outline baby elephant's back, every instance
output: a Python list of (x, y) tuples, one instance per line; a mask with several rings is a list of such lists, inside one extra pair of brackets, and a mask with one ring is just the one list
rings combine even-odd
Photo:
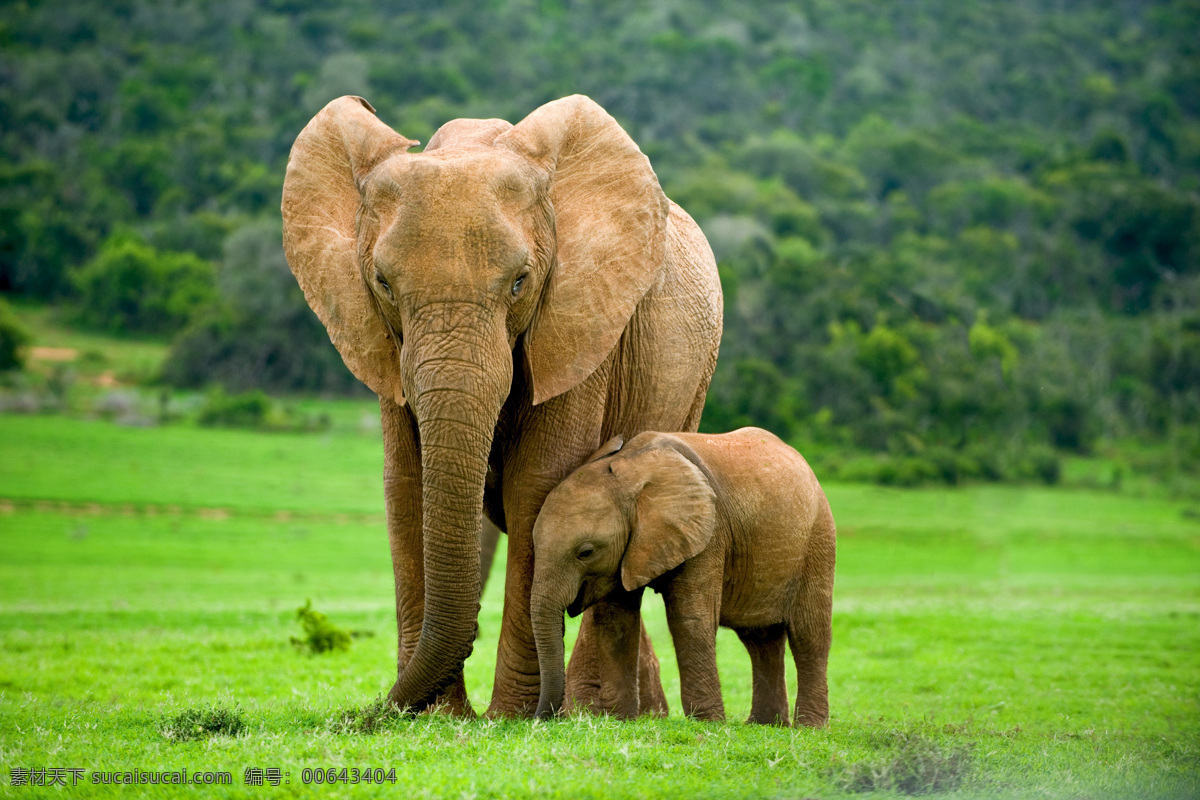
[(706, 464), (719, 486), (714, 487), (723, 500), (735, 505), (734, 512), (746, 525), (759, 518), (787, 517), (793, 524), (810, 525), (817, 511), (824, 506), (824, 495), (813, 472), (804, 458), (793, 448), (768, 431), (759, 428), (748, 427), (724, 434), (675, 434), (693, 448)]
[[(722, 605), (723, 625), (772, 624), (779, 621), (765, 618), (777, 615), (806, 573), (828, 559), (832, 569), (833, 523), (825, 495), (804, 457), (773, 434), (759, 428), (743, 428), (725, 435), (699, 434), (679, 435), (693, 448), (709, 468), (727, 524), (726, 590)], [(765, 614), (763, 620), (745, 618)]]

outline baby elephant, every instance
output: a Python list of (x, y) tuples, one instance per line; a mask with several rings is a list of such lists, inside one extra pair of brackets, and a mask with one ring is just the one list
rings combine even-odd
[[(722, 435), (642, 433), (623, 446), (619, 438), (610, 441), (549, 494), (534, 527), (535, 567), (532, 594), (532, 620), (542, 674), (538, 717), (554, 715), (564, 701), (563, 610), (574, 616), (600, 600), (637, 611), (646, 585), (663, 594), (681, 676), (681, 698), (685, 714), (708, 721), (725, 719), (714, 648), (718, 624), (734, 629), (750, 654), (753, 676), (752, 723), (789, 724), (784, 662), (786, 633), (798, 673), (795, 723), (818, 727), (828, 720), (826, 665), (830, 643), (835, 554), (835, 524), (826, 498), (806, 460), (771, 433), (752, 427)], [(636, 713), (637, 636), (622, 635), (623, 628), (597, 620), (597, 657), (617, 666), (599, 666), (632, 677), (633, 706), (609, 709), (621, 715)]]

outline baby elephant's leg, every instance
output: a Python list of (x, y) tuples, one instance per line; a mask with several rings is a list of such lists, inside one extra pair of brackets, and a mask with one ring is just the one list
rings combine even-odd
[(681, 705), (685, 715), (705, 721), (723, 721), (725, 717), (715, 653), (715, 641), (717, 625), (716, 609), (702, 603), (682, 601), (670, 596), (666, 603), (668, 623), (675, 647), (680, 674)]
[(831, 592), (813, 582), (801, 594), (788, 619), (788, 638), (797, 671), (797, 696), (795, 705), (794, 724), (817, 727), (824, 725), (829, 716), (827, 678), (827, 664), (831, 641)]
[(787, 616), (788, 637), (797, 669), (797, 696), (795, 705), (794, 724), (817, 727), (825, 725), (829, 718), (827, 664), (832, 635), (831, 624), (835, 553), (835, 528), (832, 516), (827, 507), (815, 522), (810, 535), (810, 546), (799, 588)]
[(741, 629), (736, 632), (749, 653), (752, 667), (753, 693), (752, 708), (747, 722), (788, 726), (788, 708), (784, 661), (785, 652), (786, 628), (784, 623), (767, 627), (754, 629)]

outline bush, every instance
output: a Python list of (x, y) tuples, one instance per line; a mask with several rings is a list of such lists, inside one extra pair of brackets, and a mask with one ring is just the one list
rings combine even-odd
[(1021, 469), (1022, 477), (1033, 478), (1047, 485), (1055, 485), (1060, 482), (1062, 474), (1062, 467), (1061, 460), (1057, 453), (1051, 448), (1043, 446), (1030, 447), (1026, 455)]
[(837, 453), (815, 455), (809, 459), (821, 478), (854, 483), (873, 483), (890, 486), (905, 487), (942, 484), (951, 486), (974, 481), (1000, 482), (1004, 481), (1037, 482), (1049, 485), (1057, 485), (1062, 479), (1062, 465), (1060, 455), (1052, 447), (1034, 442), (1013, 442), (1003, 449), (988, 440), (958, 449), (942, 445), (929, 446), (918, 453), (891, 452), (884, 453), (843, 450)]
[(12, 370), (21, 370), (24, 366), (24, 357), (23, 348), (32, 342), (32, 334), (19, 321), (6, 300), (0, 296), (0, 372)]
[(214, 427), (248, 428), (275, 431), (299, 431), (310, 432), (327, 430), (332, 422), (326, 413), (315, 416), (299, 415), (291, 408), (281, 405), (260, 390), (254, 390), (238, 394), (227, 394), (220, 385), (211, 388), (206, 395), (204, 404), (198, 414), (197, 421), (201, 426)]
[(303, 638), (292, 637), (290, 641), (298, 649), (314, 655), (335, 651), (344, 651), (350, 649), (352, 633), (333, 625), (324, 614), (313, 609), (310, 598), (303, 607), (297, 609), (297, 617), (306, 634)]
[(887, 746), (884, 752), (874, 759), (847, 765), (843, 770), (835, 770), (833, 776), (846, 792), (859, 793), (892, 792), (910, 796), (950, 793), (959, 788), (973, 767), (973, 743), (960, 744), (956, 743), (944, 744), (931, 737), (915, 732), (900, 732)]
[(939, 480), (949, 485), (956, 485), (963, 481), (977, 477), (982, 473), (979, 463), (969, 455), (958, 450), (943, 446), (935, 446), (929, 448), (924, 454), (936, 472)]
[(200, 425), (208, 427), (233, 427), (258, 428), (267, 426), (274, 408), (272, 400), (263, 391), (256, 390), (242, 394), (228, 395), (219, 385), (208, 392), (205, 403), (199, 414), (198, 421)]
[(1059, 395), (1045, 400), (1040, 405), (1038, 413), (1048, 430), (1051, 441), (1055, 447), (1084, 455), (1091, 453), (1092, 434), (1091, 430), (1092, 422), (1089, 407), (1079, 398)]
[(110, 236), (94, 259), (71, 276), (79, 295), (79, 318), (86, 325), (116, 333), (168, 334), (180, 330), (201, 311), (211, 306), (217, 299), (215, 272), (210, 264), (189, 253), (158, 252), (134, 233), (123, 231)]
[(190, 741), (210, 738), (217, 735), (237, 736), (245, 731), (247, 727), (237, 706), (231, 709), (214, 704), (191, 708), (163, 720), (159, 726), (159, 731), (164, 737), (176, 741)]
[(336, 734), (374, 734), (385, 728), (389, 723), (400, 719), (404, 716), (398, 708), (381, 695), (365, 707), (352, 707), (345, 709), (329, 722), (329, 728)]

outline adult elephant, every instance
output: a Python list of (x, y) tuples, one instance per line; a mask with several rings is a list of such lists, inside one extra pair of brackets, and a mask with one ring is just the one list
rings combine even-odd
[[(572, 96), (543, 105), (515, 126), (501, 120), (455, 120), (440, 128), (420, 155), (405, 152), (416, 144), (380, 122), (365, 99), (342, 96), (314, 116), (293, 144), (283, 191), (284, 244), (291, 269), (350, 370), (381, 397), (388, 531), (395, 576), (398, 632), (398, 676), (388, 699), (415, 710), (439, 701), (470, 715), (461, 673), (476, 633), (480, 588), (480, 535), (483, 510), (509, 537), (504, 608), (490, 714), (533, 714), (539, 697), (539, 667), (529, 615), (533, 523), (547, 493), (606, 439), (648, 429), (694, 431), (718, 352), (722, 315), (721, 292), (711, 251), (694, 221), (666, 198), (646, 157), (612, 117), (587, 97)], [(590, 669), (577, 673), (576, 699), (609, 708), (636, 686), (644, 707), (666, 707), (651, 648), (642, 648), (641, 666), (611, 663), (589, 649), (595, 620), (584, 620), (577, 649)], [(638, 620), (617, 609), (597, 608), (593, 615), (648, 642)]]

